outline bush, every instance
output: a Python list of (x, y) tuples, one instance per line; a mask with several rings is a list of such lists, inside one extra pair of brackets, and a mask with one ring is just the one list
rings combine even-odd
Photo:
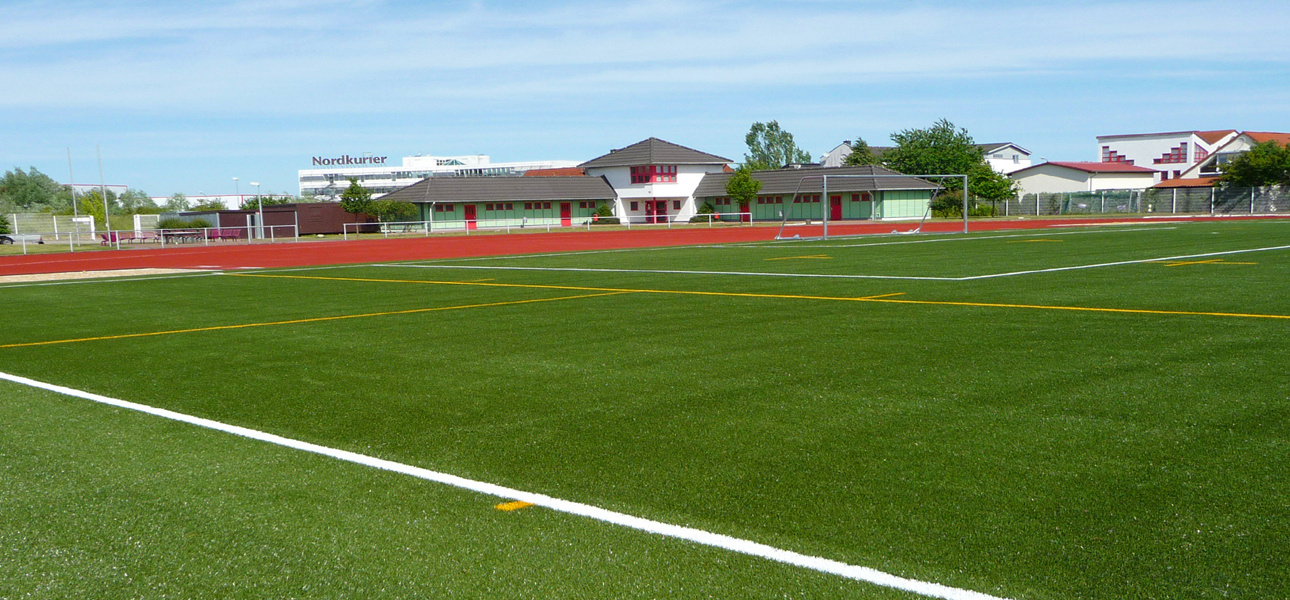
[(620, 224), (620, 220), (613, 216), (612, 208), (606, 203), (602, 203), (597, 206), (592, 223), (594, 225), (616, 225)]
[(0, 215), (0, 234), (4, 234), (11, 233), (11, 225), (7, 217), (3, 215)]
[[(930, 204), (932, 216), (940, 218), (961, 218), (963, 213), (963, 199), (961, 191), (955, 190), (942, 193), (934, 198)], [(996, 216), (996, 208), (989, 204), (977, 203), (974, 199), (969, 202), (969, 217), (991, 217)]]
[(211, 227), (211, 223), (205, 219), (200, 218), (190, 219), (172, 217), (170, 218), (160, 219), (157, 224), (157, 229), (174, 229), (197, 228), (207, 228)]

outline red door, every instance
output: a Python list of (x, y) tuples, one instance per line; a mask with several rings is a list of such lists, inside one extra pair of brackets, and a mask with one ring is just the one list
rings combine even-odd
[(836, 220), (834, 221), (842, 220), (842, 198), (839, 194), (838, 196), (829, 196), (830, 206), (830, 220)]
[(476, 205), (468, 204), (464, 205), (464, 217), (467, 231), (475, 230), (477, 225), (476, 220)]
[(560, 210), (561, 226), (567, 227), (572, 225), (572, 217), (571, 202), (562, 202), (560, 205)]

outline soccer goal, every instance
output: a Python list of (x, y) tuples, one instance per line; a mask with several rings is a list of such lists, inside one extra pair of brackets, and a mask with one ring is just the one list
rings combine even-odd
[[(806, 175), (800, 178), (789, 203), (785, 204), (779, 215), (781, 224), (775, 240), (819, 240), (837, 236), (830, 236), (829, 224), (840, 220), (842, 193), (870, 193), (890, 190), (878, 185), (878, 179), (911, 179), (915, 180), (961, 178), (963, 187), (963, 232), (968, 233), (968, 176), (961, 174), (927, 174), (913, 175), (892, 173), (884, 174)], [(897, 227), (891, 232), (897, 234), (909, 234), (920, 233), (925, 222), (930, 215), (930, 200), (921, 213), (921, 219), (916, 215), (906, 215), (907, 219), (919, 219), (915, 227)], [(803, 199), (821, 205), (819, 216), (812, 214), (805, 216), (793, 208), (803, 204)], [(867, 186), (848, 185), (849, 180), (870, 180)], [(871, 204), (869, 218), (875, 221), (882, 218)], [(830, 194), (830, 180), (845, 182), (834, 186), (835, 195)], [(801, 223), (791, 232), (786, 232), (791, 221)], [(924, 187), (917, 188), (935, 191), (945, 188), (937, 184), (930, 188)]]

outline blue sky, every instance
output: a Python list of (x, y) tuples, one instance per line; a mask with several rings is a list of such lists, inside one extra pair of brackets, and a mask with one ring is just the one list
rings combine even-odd
[(98, 182), (95, 148), (100, 145), (106, 182), (142, 189), (152, 195), (234, 193), (234, 182), (260, 181), (265, 192), (297, 192), (297, 170), (310, 167), (310, 157), (370, 152), (397, 164), (404, 155), (488, 154), (495, 161), (555, 159), (586, 160), (652, 136), (740, 161), (751, 122), (776, 120), (815, 156), (856, 135), (882, 146), (892, 133), (948, 119), (982, 142), (1012, 141), (1050, 160), (1097, 160), (1096, 135), (1203, 129), (1290, 131), (1290, 60), (1285, 36), (1290, 4), (1282, 0), (1064, 2), (807, 0), (764, 2), (688, 0), (505, 2), (308, 1), (0, 2), (0, 170), (33, 167), (65, 183), (70, 149), (77, 182)]

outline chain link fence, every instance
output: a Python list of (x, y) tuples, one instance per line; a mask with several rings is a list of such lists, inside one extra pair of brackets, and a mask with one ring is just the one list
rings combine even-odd
[(996, 214), (1003, 216), (1090, 215), (1139, 214), (1214, 214), (1233, 215), (1274, 214), (1290, 212), (1290, 189), (1279, 186), (1256, 188), (1175, 188), (1136, 190), (1112, 190), (1086, 192), (1025, 194), (996, 206)]

